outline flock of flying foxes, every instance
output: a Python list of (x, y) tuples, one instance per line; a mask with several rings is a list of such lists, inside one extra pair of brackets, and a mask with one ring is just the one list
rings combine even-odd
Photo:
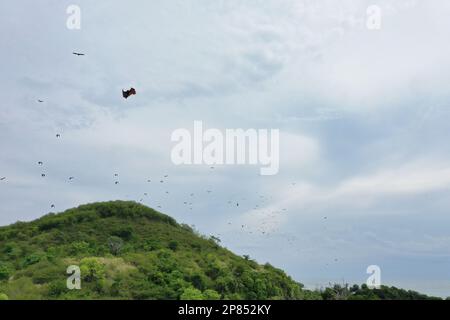
[[(136, 95), (136, 91), (135, 88), (132, 87), (128, 90), (122, 90), (122, 94), (123, 98), (128, 99), (130, 96), (135, 95)], [(80, 56), (85, 56), (85, 54), (80, 52), (72, 52), (73, 55)], [(38, 103), (42, 103), (45, 101), (41, 99), (38, 99), (37, 101)], [(0, 181), (5, 181), (6, 179), (6, 177), (0, 177)], [(44, 162), (40, 161), (39, 160), (38, 165), (42, 166)], [(58, 132), (56, 135), (56, 138), (60, 138), (61, 136)], [(75, 178), (73, 177), (69, 177), (69, 181), (73, 180)], [(42, 173), (41, 176), (42, 177), (46, 177), (46, 174)], [(51, 208), (55, 208), (55, 205), (53, 204), (52, 203)], [(119, 184), (119, 182), (115, 180), (115, 184)]]
[[(255, 233), (259, 233), (263, 235), (267, 236), (271, 233), (279, 231), (271, 228), (268, 225), (275, 220), (276, 220), (279, 215), (287, 211), (287, 209), (283, 209), (280, 211), (272, 211), (269, 215), (262, 219), (260, 225), (256, 229), (250, 228), (245, 225), (241, 225), (241, 231), (251, 234)], [(136, 89), (132, 87), (128, 90), (122, 90), (122, 97), (127, 100), (131, 95), (136, 95)], [(259, 204), (256, 204), (253, 208), (253, 212), (260, 211), (260, 204), (264, 204), (267, 199), (266, 197), (260, 195)], [(193, 210), (193, 203), (189, 201), (185, 201), (184, 204), (189, 210)], [(287, 237), (288, 243), (292, 245), (295, 239), (296, 238), (290, 235), (286, 235)], [(228, 205), (239, 207), (240, 203), (236, 201), (232, 201), (228, 201)], [(114, 175), (114, 184), (117, 185), (119, 184), (119, 176), (116, 172)], [(77, 56), (84, 56), (84, 53), (76, 52), (71, 52)], [(164, 174), (164, 178), (159, 181), (161, 183), (165, 183), (164, 179), (169, 176)], [(72, 176), (68, 178), (68, 181), (72, 181), (76, 178)], [(46, 177), (46, 173), (41, 173), (41, 177), (44, 178)], [(37, 164), (40, 166), (43, 166), (43, 162), (39, 161)], [(0, 177), (0, 181), (6, 180), (6, 177)], [(61, 136), (60, 133), (56, 134), (56, 138), (60, 138)], [(44, 100), (38, 99), (39, 104), (44, 102)], [(56, 204), (51, 204), (51, 208), (54, 209)], [(192, 199), (194, 195), (192, 192), (189, 197)], [(210, 190), (205, 191), (209, 194), (213, 192)], [(162, 208), (161, 204), (156, 206), (159, 208)], [(144, 196), (148, 196), (148, 193), (144, 193)], [(139, 202), (143, 202), (144, 199), (140, 199)], [(246, 198), (240, 199), (245, 202)], [(232, 224), (231, 222), (228, 222), (228, 226)], [(164, 193), (169, 194), (169, 190)], [(326, 220), (327, 216), (322, 218)], [(210, 169), (214, 169), (214, 167), (210, 167)], [(151, 182), (151, 180), (147, 180), (147, 182)], [(293, 182), (292, 185), (296, 185)], [(337, 260), (335, 258), (335, 263)]]

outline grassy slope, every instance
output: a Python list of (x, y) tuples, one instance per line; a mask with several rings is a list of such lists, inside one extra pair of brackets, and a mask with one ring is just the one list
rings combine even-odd
[[(51, 214), (29, 223), (20, 222), (10, 226), (0, 228), (0, 300), (5, 294), (11, 299), (184, 299), (190, 298), (255, 299), (291, 299), (320, 298), (319, 294), (303, 290), (301, 285), (295, 282), (282, 271), (267, 264), (263, 266), (240, 257), (221, 247), (214, 240), (201, 237), (185, 225), (179, 225), (174, 219), (134, 202), (115, 201), (85, 205), (55, 215)], [(68, 290), (66, 286), (66, 268), (70, 265), (80, 265), (82, 278), (81, 290)]]

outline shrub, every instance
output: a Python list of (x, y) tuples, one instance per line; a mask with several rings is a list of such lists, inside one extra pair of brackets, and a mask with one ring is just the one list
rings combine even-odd
[(69, 253), (72, 255), (74, 255), (85, 254), (89, 252), (89, 245), (87, 242), (83, 241), (78, 241), (80, 242), (76, 242), (72, 243), (69, 249)]
[(103, 264), (99, 262), (97, 258), (93, 257), (92, 257), (81, 259), (80, 266), (81, 275), (85, 281), (90, 282), (96, 281), (99, 280), (104, 279), (105, 275), (105, 269)]
[(108, 246), (110, 250), (110, 252), (114, 255), (118, 255), (120, 252), (122, 248), (124, 243), (122, 239), (116, 236), (111, 236), (113, 237), (108, 238)]
[(56, 297), (59, 296), (64, 293), (67, 289), (66, 283), (65, 282), (60, 280), (58, 280), (51, 282), (48, 286), (48, 295), (52, 297)]
[(178, 242), (173, 240), (171, 241), (170, 241), (168, 246), (172, 251), (176, 251), (178, 247)]
[(118, 228), (118, 229), (113, 231), (111, 235), (119, 237), (126, 241), (131, 240), (133, 236), (133, 228), (130, 226), (123, 226), (125, 227)]
[(25, 267), (38, 263), (44, 257), (40, 254), (38, 253), (34, 253), (25, 257), (22, 264), (24, 268)]
[(3, 280), (8, 280), (10, 276), (10, 272), (9, 268), (5, 265), (4, 264), (0, 264), (0, 281)]
[(209, 300), (220, 300), (220, 295), (217, 291), (210, 289), (208, 289), (203, 292), (204, 299)]
[(206, 281), (205, 276), (198, 272), (196, 272), (190, 276), (189, 279), (189, 280), (196, 289), (202, 290), (204, 289), (206, 285)]

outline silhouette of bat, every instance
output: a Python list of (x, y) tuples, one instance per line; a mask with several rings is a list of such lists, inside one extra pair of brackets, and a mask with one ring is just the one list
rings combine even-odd
[(130, 89), (125, 91), (123, 90), (122, 89), (122, 94), (125, 99), (127, 99), (129, 96), (134, 95), (136, 94), (136, 90), (134, 88), (130, 88)]
[(75, 55), (79, 56), (83, 56), (86, 54), (75, 52), (72, 53)]

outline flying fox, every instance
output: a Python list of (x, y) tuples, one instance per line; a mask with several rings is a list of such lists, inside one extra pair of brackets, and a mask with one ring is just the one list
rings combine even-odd
[(136, 94), (136, 90), (134, 88), (130, 88), (130, 89), (125, 91), (123, 90), (122, 89), (122, 94), (125, 99), (127, 99), (129, 96), (134, 95)]

